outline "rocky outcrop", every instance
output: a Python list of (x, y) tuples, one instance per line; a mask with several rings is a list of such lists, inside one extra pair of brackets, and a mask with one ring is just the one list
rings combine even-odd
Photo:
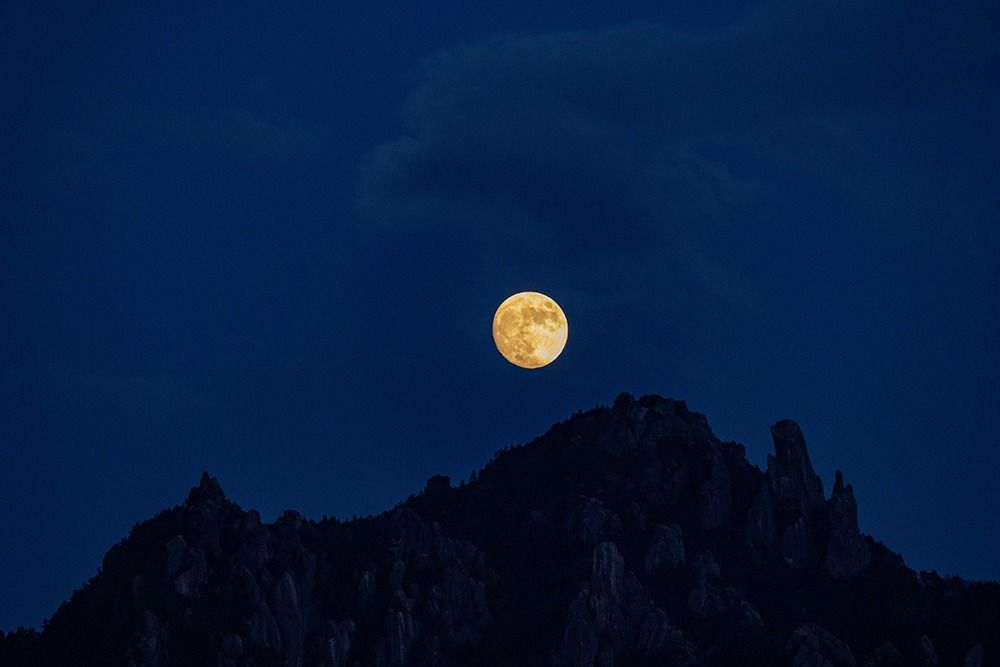
[(282, 661), (285, 667), (299, 667), (303, 660), (303, 636), (304, 632), (302, 611), (295, 583), (290, 572), (284, 572), (279, 578), (272, 595), (272, 608), (277, 626), (281, 635), (281, 645)]
[(789, 640), (786, 651), (791, 658), (791, 667), (852, 667), (856, 665), (855, 659), (849, 647), (843, 642), (829, 632), (815, 624), (802, 624), (796, 628)]
[(759, 566), (765, 566), (772, 560), (777, 550), (777, 528), (776, 524), (773, 492), (768, 484), (761, 484), (754, 495), (747, 513), (745, 532), (745, 543), (750, 561)]
[(695, 586), (688, 595), (688, 608), (694, 615), (703, 617), (717, 613), (721, 608), (720, 589), (718, 585), (721, 575), (720, 568), (709, 551), (704, 551), (693, 561), (692, 568), (694, 575)]
[[(365, 663), (385, 667), (411, 664), (416, 655), (426, 664), (434, 664), (437, 656), (478, 643), (492, 622), (485, 589), (493, 576), (482, 553), (467, 542), (446, 537), (438, 524), (424, 520), (411, 510), (403, 507), (372, 520), (347, 524), (331, 520), (315, 523), (288, 511), (273, 525), (262, 524), (256, 512), (245, 512), (225, 498), (217, 481), (206, 474), (184, 504), (135, 529), (130, 539), (111, 550), (104, 562), (105, 574), (92, 585), (104, 585), (108, 594), (108, 626), (101, 617), (55, 617), (54, 629), (62, 623), (75, 634), (77, 624), (92, 625), (95, 637), (113, 637), (116, 631), (128, 638), (128, 664), (140, 667), (204, 664), (231, 666), (266, 665), (347, 667)], [(118, 577), (135, 566), (126, 595), (116, 593)], [(72, 664), (109, 664), (80, 652)], [(381, 616), (381, 625), (370, 625), (370, 620)], [(371, 629), (359, 632), (363, 623)]]
[(716, 439), (704, 417), (673, 398), (622, 395), (611, 406), (580, 413), (527, 445), (503, 450), (469, 481), (453, 485), (445, 475), (431, 476), (423, 490), (384, 514), (347, 521), (312, 521), (290, 510), (270, 524), (226, 498), (218, 481), (206, 473), (184, 502), (139, 525), (105, 556), (100, 572), (53, 615), (42, 632), (0, 633), (0, 663), (5, 667), (96, 666), (347, 667), (566, 665), (589, 667), (619, 665), (892, 665), (981, 664), (1000, 649), (1000, 587), (911, 572), (898, 555), (859, 531), (855, 492), (838, 471), (829, 499), (813, 469), (801, 429), (788, 419), (773, 425), (774, 452), (764, 472), (748, 461), (742, 444)]
[(867, 568), (870, 560), (870, 552), (858, 529), (857, 516), (857, 506), (851, 484), (844, 485), (842, 472), (837, 470), (836, 479), (831, 496), (828, 502), (829, 529), (824, 567), (832, 577), (839, 579), (855, 577)]
[(698, 520), (702, 528), (706, 530), (712, 530), (721, 526), (729, 517), (732, 501), (732, 485), (729, 471), (720, 447), (710, 447), (707, 452), (707, 459), (708, 474), (706, 479), (701, 483), (698, 494)]
[(897, 648), (892, 643), (887, 641), (880, 646), (875, 652), (874, 657), (867, 662), (867, 667), (906, 667), (908, 662)]
[(589, 497), (583, 497), (575, 510), (567, 517), (566, 524), (567, 533), (571, 538), (591, 547), (601, 541), (619, 538), (622, 530), (622, 523), (618, 515), (610, 511), (601, 500)]
[(142, 613), (142, 621), (140, 629), (135, 638), (134, 650), (130, 664), (136, 667), (158, 667), (164, 661), (160, 658), (164, 651), (164, 636), (158, 620), (154, 613), (148, 610)]
[(375, 667), (397, 667), (406, 664), (412, 646), (418, 635), (418, 631), (415, 620), (409, 611), (397, 610), (389, 613), (385, 619), (383, 635), (378, 644), (375, 656)]
[(631, 574), (627, 572), (624, 559), (615, 543), (603, 542), (594, 549), (589, 581), (583, 583), (569, 605), (560, 641), (553, 653), (553, 663), (559, 667), (624, 664), (639, 657), (653, 657), (693, 653), (693, 648), (684, 643), (683, 634), (671, 625), (666, 614), (652, 603)]
[(812, 467), (801, 430), (794, 421), (785, 419), (776, 423), (770, 428), (775, 448), (775, 455), (767, 457), (767, 476), (774, 503), (774, 508), (780, 553), (784, 562), (791, 567), (811, 567), (820, 560), (820, 541), (822, 536), (816, 520), (816, 513), (824, 504), (822, 484)]
[(710, 552), (706, 550), (697, 556), (690, 565), (694, 576), (694, 587), (687, 596), (687, 608), (692, 617), (722, 624), (729, 628), (735, 638), (755, 631), (764, 625), (758, 612), (738, 589), (724, 584), (721, 569)]
[(933, 643), (927, 635), (922, 635), (919, 641), (918, 650), (918, 659), (921, 667), (935, 667), (940, 663), (935, 649)]
[(776, 454), (767, 458), (767, 469), (768, 479), (779, 509), (799, 514), (806, 514), (824, 503), (822, 483), (814, 471), (807, 451), (804, 437), (798, 424), (792, 420), (784, 419), (772, 425), (771, 432)]
[(685, 554), (681, 531), (677, 525), (667, 526), (659, 524), (654, 526), (648, 547), (646, 551), (644, 562), (645, 573), (649, 574), (661, 568), (671, 568), (685, 564)]

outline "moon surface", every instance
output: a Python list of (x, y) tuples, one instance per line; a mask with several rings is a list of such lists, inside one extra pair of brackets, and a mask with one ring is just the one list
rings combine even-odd
[(533, 369), (548, 365), (558, 357), (565, 347), (568, 336), (568, 322), (562, 309), (552, 298), (538, 292), (520, 292), (509, 297), (500, 304), (493, 319), (493, 335), (496, 346), (501, 355), (511, 363), (522, 368)]

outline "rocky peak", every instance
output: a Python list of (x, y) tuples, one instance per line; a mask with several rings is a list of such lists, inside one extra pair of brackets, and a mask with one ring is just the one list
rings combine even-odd
[[(835, 472), (835, 481), (831, 496), (837, 496), (841, 495), (845, 493), (845, 488), (842, 471), (838, 469)], [(851, 495), (853, 499), (853, 490), (851, 490)]]
[(775, 448), (775, 456), (768, 456), (767, 463), (768, 478), (773, 492), (780, 508), (805, 513), (823, 504), (824, 498), (822, 482), (813, 469), (807, 450), (804, 436), (798, 424), (789, 418), (777, 422), (770, 428)]
[(220, 504), (226, 501), (226, 496), (218, 480), (206, 471), (203, 471), (198, 486), (191, 488), (185, 501), (185, 505), (190, 507), (205, 503), (213, 503)]
[(480, 472), (454, 487), (445, 475), (430, 476), (424, 489), (381, 516), (314, 522), (291, 510), (271, 524), (227, 499), (217, 479), (205, 473), (183, 503), (139, 525), (106, 556), (101, 572), (55, 614), (41, 635), (0, 638), (0, 665), (127, 665), (131, 667), (309, 665), (326, 667), (543, 664), (579, 667), (626, 665), (852, 665), (919, 664), (979, 664), (998, 650), (1000, 589), (916, 575), (893, 552), (859, 532), (854, 490), (838, 470), (829, 500), (811, 464), (801, 429), (789, 419), (771, 427), (775, 450), (764, 472), (747, 460), (743, 445), (717, 440), (704, 417), (677, 399), (621, 394), (612, 405), (581, 412), (524, 446), (503, 449)]
[(834, 578), (841, 579), (853, 577), (859, 574), (868, 566), (870, 559), (869, 549), (858, 529), (857, 506), (852, 485), (844, 484), (842, 471), (837, 470), (835, 483), (827, 507), (829, 522), (829, 529), (826, 555), (824, 564), (825, 568)]

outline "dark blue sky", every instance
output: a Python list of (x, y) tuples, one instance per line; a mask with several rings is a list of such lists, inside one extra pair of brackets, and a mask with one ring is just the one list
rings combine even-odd
[[(849, 2), (680, 3), (565, 9), (513, 2), (487, 10), (459, 2), (425, 7), (316, 2), (277, 9), (243, 3), (207, 9), (194, 2), (86, 11), (74, 3), (6, 3), (0, 11), (0, 176), (0, 629), (37, 624), (97, 569), (104, 551), (139, 521), (181, 500), (204, 468), (217, 475), (230, 497), (272, 519), (288, 506), (315, 518), (378, 512), (418, 489), (434, 472), (464, 478), (502, 446), (523, 442), (576, 410), (610, 402), (619, 391), (673, 395), (707, 415), (718, 436), (747, 443), (750, 460), (764, 466), (771, 422), (788, 416), (800, 421), (828, 492), (837, 467), (857, 489), (861, 527), (903, 554), (913, 568), (998, 579), (1000, 434), (1000, 168), (1000, 11), (987, 2), (883, 3)], [(559, 300), (571, 322), (568, 348), (553, 366), (530, 373), (503, 362), (489, 336), (493, 309), (509, 293), (539, 290)]]

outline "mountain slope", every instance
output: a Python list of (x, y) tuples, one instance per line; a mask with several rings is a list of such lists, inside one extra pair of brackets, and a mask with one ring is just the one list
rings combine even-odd
[(839, 475), (828, 498), (812, 467), (801, 430), (788, 419), (772, 426), (775, 449), (764, 472), (746, 461), (743, 445), (717, 440), (704, 417), (671, 398), (619, 396), (612, 406), (577, 414), (527, 445), (503, 450), (468, 483), (452, 486), (445, 476), (432, 477), (424, 490), (383, 515), (349, 521), (310, 521), (289, 511), (271, 525), (227, 499), (216, 481), (206, 474), (184, 503), (140, 524), (105, 556), (100, 572), (54, 614), (42, 633), (19, 632), (0, 640), (0, 665), (283, 665), (378, 665), (911, 665), (989, 664), (1000, 651), (1000, 586), (910, 571), (899, 556), (859, 531), (853, 490)]

